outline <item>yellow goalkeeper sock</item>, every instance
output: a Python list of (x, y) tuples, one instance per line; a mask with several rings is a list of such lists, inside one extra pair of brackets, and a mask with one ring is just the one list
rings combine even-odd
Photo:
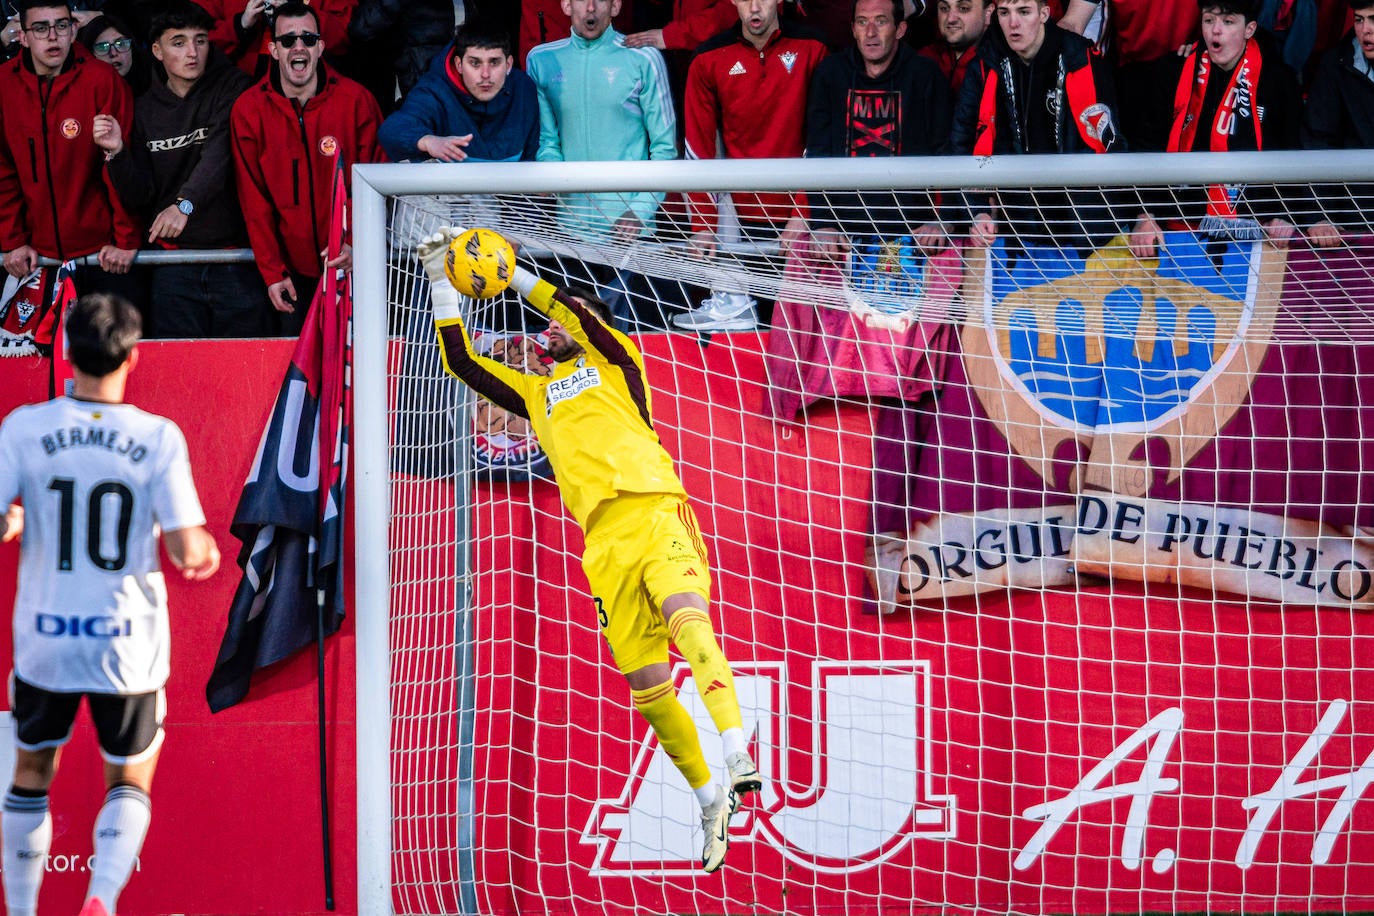
[(633, 704), (650, 724), (663, 748), (686, 779), (694, 791), (711, 782), (711, 772), (702, 752), (695, 723), (690, 714), (678, 699), (672, 682), (668, 681), (644, 690), (632, 690)]
[(728, 663), (716, 640), (709, 616), (705, 611), (689, 607), (675, 611), (669, 621), (670, 637), (690, 666), (700, 694), (718, 730), (722, 733), (731, 728), (742, 728), (742, 719), (732, 673)]

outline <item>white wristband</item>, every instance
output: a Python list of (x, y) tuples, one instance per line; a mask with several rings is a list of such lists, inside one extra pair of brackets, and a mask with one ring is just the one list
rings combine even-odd
[(461, 319), (460, 298), (458, 292), (447, 279), (440, 281), (431, 281), (431, 307), (434, 320), (439, 322)]
[(538, 277), (531, 272), (522, 267), (516, 266), (510, 286), (527, 299), (539, 281)]

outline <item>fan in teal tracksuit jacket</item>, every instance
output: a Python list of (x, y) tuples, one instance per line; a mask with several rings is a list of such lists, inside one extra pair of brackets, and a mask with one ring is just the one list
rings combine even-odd
[[(661, 52), (652, 48), (626, 48), (623, 34), (609, 27), (595, 41), (573, 34), (568, 38), (536, 46), (527, 57), (527, 70), (537, 86), (540, 114), (539, 161), (609, 161), (664, 160), (677, 158), (676, 121), (667, 72)], [(664, 195), (651, 193), (627, 194), (567, 194), (563, 199), (566, 219), (601, 234), (610, 234), (618, 221), (629, 214), (639, 222), (638, 232), (647, 232)]]
[(455, 46), (451, 43), (441, 55), (435, 56), (429, 68), (407, 95), (399, 109), (385, 119), (378, 133), (378, 139), (389, 159), (395, 162), (428, 158), (417, 146), (420, 138), (431, 134), (439, 137), (473, 135), (466, 149), (468, 161), (531, 161), (538, 147), (539, 127), (539, 109), (534, 88), (527, 75), (517, 69), (511, 69), (503, 86), (491, 100), (484, 102), (472, 96), (464, 86), (454, 59)]

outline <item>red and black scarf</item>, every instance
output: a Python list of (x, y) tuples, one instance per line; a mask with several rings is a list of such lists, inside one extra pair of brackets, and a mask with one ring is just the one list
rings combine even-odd
[[(1257, 42), (1252, 38), (1247, 40), (1241, 59), (1233, 69), (1209, 130), (1208, 149), (1214, 152), (1229, 151), (1238, 131), (1246, 129), (1253, 132), (1254, 150), (1263, 150), (1262, 128), (1257, 109), (1257, 93), (1262, 67), (1262, 56)], [(1193, 150), (1208, 83), (1213, 76), (1213, 65), (1204, 48), (1193, 51), (1185, 65), (1176, 90), (1171, 133), (1167, 150), (1171, 152), (1189, 152)], [(1222, 185), (1213, 185), (1208, 188), (1207, 217), (1232, 219), (1237, 216), (1232, 189)]]
[[(1238, 130), (1247, 125), (1253, 132), (1256, 150), (1263, 150), (1262, 131), (1256, 108), (1256, 93), (1262, 69), (1262, 57), (1257, 43), (1252, 37), (1247, 42), (1241, 59), (1231, 73), (1230, 80), (1211, 125), (1208, 148), (1212, 151), (1228, 151)], [(1187, 60), (1176, 91), (1173, 112), (1173, 122), (1168, 148), (1168, 152), (1188, 152), (1193, 150), (1198, 123), (1213, 65), (1205, 50), (1197, 49)]]

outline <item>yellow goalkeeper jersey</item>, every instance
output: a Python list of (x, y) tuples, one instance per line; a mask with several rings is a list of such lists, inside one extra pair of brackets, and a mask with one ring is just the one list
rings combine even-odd
[(672, 461), (653, 427), (650, 394), (641, 353), (628, 337), (601, 322), (580, 303), (541, 280), (527, 298), (544, 315), (559, 322), (585, 350), (578, 358), (556, 363), (551, 376), (527, 374), (476, 352), (460, 319), (436, 320), (445, 369), (492, 403), (528, 419), (554, 471), (565, 504), (584, 531), (597, 507), (621, 494), (670, 494), (687, 496)]

